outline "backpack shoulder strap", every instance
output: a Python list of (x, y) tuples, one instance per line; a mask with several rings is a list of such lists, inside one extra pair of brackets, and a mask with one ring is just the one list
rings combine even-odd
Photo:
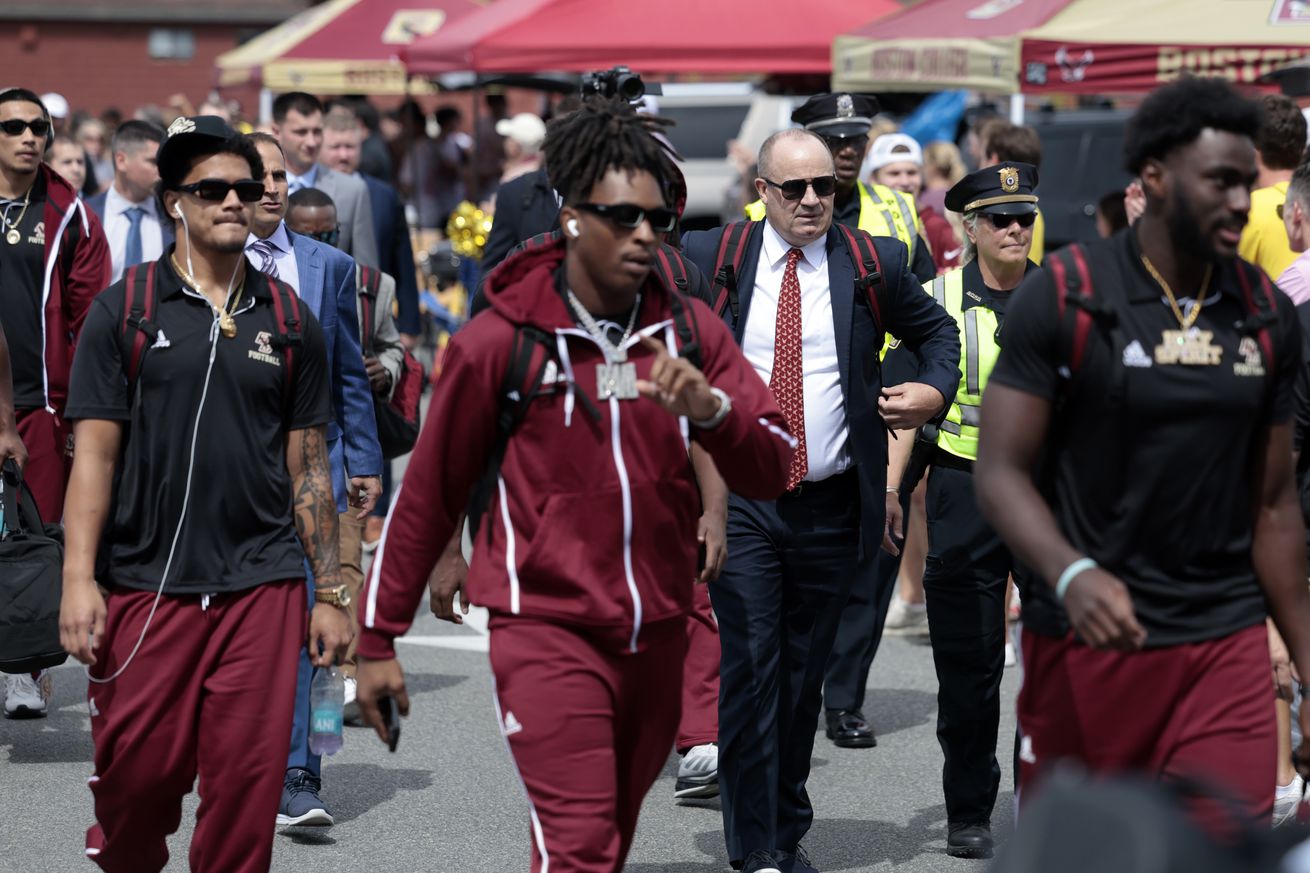
[[(466, 516), (473, 536), (477, 535), (493, 491), (498, 487), (499, 474), (507, 449), (510, 438), (540, 390), (551, 355), (549, 335), (536, 327), (521, 326), (515, 329), (511, 344), (509, 363), (502, 378), (497, 404), (495, 432), (486, 467), (471, 491), (466, 510)], [(541, 358), (534, 375), (529, 379), (533, 361)]]
[(303, 335), (300, 330), (301, 323), (300, 300), (287, 284), (269, 277), (267, 281), (271, 289), (276, 320), (280, 332), (275, 345), (282, 349), (285, 361), (284, 380), (288, 402), (290, 402), (291, 389), (294, 384), (295, 350), (303, 344)]
[(1095, 301), (1095, 291), (1083, 246), (1076, 243), (1051, 255), (1049, 266), (1055, 288), (1058, 317), (1060, 322), (1061, 356), (1072, 377), (1080, 368), (1092, 327), (1098, 316), (1104, 318), (1107, 311)]
[(679, 354), (699, 370), (702, 364), (699, 332), (688, 291), (688, 275), (685, 262), (681, 252), (666, 244), (656, 247), (655, 270), (661, 282), (669, 293), (674, 324), (679, 343)]
[(739, 298), (737, 282), (747, 247), (746, 243), (754, 222), (743, 220), (729, 224), (723, 228), (714, 266), (714, 274), (711, 280), (711, 292), (715, 300), (714, 310), (717, 315), (721, 315), (730, 308), (734, 324), (739, 316)]
[(134, 394), (144, 358), (150, 346), (160, 338), (161, 331), (153, 322), (156, 303), (156, 262), (130, 266), (125, 276), (124, 298), (121, 331), (124, 370), (128, 380), (130, 394)]
[(856, 287), (863, 292), (880, 331), (884, 323), (881, 314), (880, 298), (884, 295), (886, 281), (875, 246), (873, 238), (865, 232), (852, 229), (839, 223), (835, 223), (842, 233), (857, 272)]
[(688, 291), (688, 277), (686, 267), (680, 252), (665, 243), (656, 247), (656, 255), (654, 265), (656, 273), (666, 288), (672, 292), (678, 292), (685, 295)]
[(1249, 336), (1254, 335), (1259, 342), (1266, 364), (1266, 371), (1271, 377), (1276, 371), (1275, 348), (1270, 328), (1278, 321), (1277, 308), (1273, 287), (1264, 271), (1237, 258), (1235, 267), (1242, 290), (1247, 317), (1237, 325), (1239, 332)]

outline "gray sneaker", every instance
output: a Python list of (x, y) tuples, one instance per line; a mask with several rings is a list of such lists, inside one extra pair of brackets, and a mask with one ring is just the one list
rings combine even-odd
[(280, 827), (299, 826), (333, 826), (334, 819), (326, 805), (319, 796), (321, 781), (305, 769), (292, 769), (287, 772), (276, 824)]
[(679, 764), (674, 793), (675, 799), (700, 798), (711, 798), (719, 795), (718, 772), (718, 748), (715, 742), (692, 747), (682, 758)]

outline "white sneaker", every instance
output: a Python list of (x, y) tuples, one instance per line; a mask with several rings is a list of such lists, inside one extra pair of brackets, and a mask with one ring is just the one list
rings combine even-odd
[(12, 719), (42, 718), (46, 716), (52, 691), (52, 680), (49, 671), (11, 675), (7, 676), (4, 717)]
[(922, 635), (927, 633), (928, 623), (926, 604), (922, 603), (916, 604), (903, 601), (897, 594), (892, 600), (884, 626), (884, 635)]
[(1004, 666), (1007, 668), (1014, 667), (1017, 663), (1017, 655), (1016, 650), (1012, 642), (1006, 642), (1004, 653)]
[(1277, 786), (1276, 790), (1273, 817), (1273, 827), (1276, 828), (1295, 821), (1297, 813), (1305, 788), (1305, 782), (1298, 773), (1288, 786)]
[(692, 747), (683, 757), (679, 765), (675, 787), (674, 798), (706, 798), (718, 796), (719, 792), (718, 775), (718, 750), (716, 742)]
[(361, 714), (357, 701), (357, 680), (352, 677), (344, 677), (344, 694), (343, 723), (353, 725), (363, 725)]

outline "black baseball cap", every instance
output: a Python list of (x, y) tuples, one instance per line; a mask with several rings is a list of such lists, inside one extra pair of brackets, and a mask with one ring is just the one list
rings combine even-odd
[(179, 117), (170, 124), (157, 152), (156, 159), (161, 179), (180, 179), (185, 176), (190, 160), (196, 155), (212, 151), (236, 136), (237, 132), (219, 117), (210, 115)]

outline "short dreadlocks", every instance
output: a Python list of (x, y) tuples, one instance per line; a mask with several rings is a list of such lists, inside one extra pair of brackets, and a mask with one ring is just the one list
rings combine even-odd
[(629, 103), (619, 98), (597, 98), (585, 100), (579, 110), (550, 121), (544, 145), (545, 167), (550, 184), (563, 197), (565, 204), (583, 201), (610, 170), (645, 171), (654, 176), (668, 199), (673, 180), (680, 177), (671, 157), (671, 149), (654, 136), (671, 124), (670, 120), (636, 112)]

